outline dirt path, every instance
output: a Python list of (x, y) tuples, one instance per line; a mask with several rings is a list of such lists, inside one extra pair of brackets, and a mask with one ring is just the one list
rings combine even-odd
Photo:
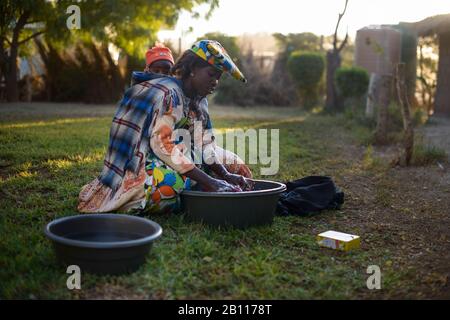
[[(352, 140), (352, 132), (335, 128), (332, 135), (313, 137), (325, 141), (328, 149), (332, 147), (334, 158), (327, 161), (325, 172), (331, 174), (336, 183), (345, 193), (345, 202), (341, 215), (335, 217), (333, 213), (318, 215), (319, 219), (337, 230), (356, 230), (362, 239), (362, 248), (380, 261), (389, 256), (385, 265), (380, 265), (382, 272), (388, 272), (399, 279), (396, 283), (384, 283), (386, 290), (380, 290), (375, 294), (366, 290), (361, 291), (356, 298), (405, 299), (450, 299), (450, 165), (444, 162), (442, 168), (435, 163), (427, 166), (392, 167), (388, 165), (400, 153), (400, 146), (394, 145), (373, 148), (372, 163), (367, 160), (367, 148)], [(432, 125), (421, 128), (430, 137), (438, 134), (442, 139), (438, 142), (450, 141), (450, 127), (440, 123), (438, 129)], [(316, 233), (324, 231), (317, 227)], [(449, 130), (449, 135), (444, 134), (445, 130)]]
[[(369, 170), (364, 162), (365, 147), (341, 145), (348, 152), (346, 157), (351, 165), (346, 165), (336, 177), (336, 181), (346, 192), (345, 216), (335, 222), (338, 229), (341, 225), (344, 230), (350, 225), (359, 230), (363, 240), (363, 248), (373, 251), (382, 248), (389, 251), (393, 258), (386, 266), (380, 266), (382, 270), (388, 268), (410, 277), (405, 283), (405, 287), (394, 290), (395, 294), (386, 295), (386, 292), (379, 292), (380, 298), (428, 298), (439, 298), (450, 299), (450, 169), (446, 163), (443, 169), (435, 164), (423, 167), (397, 167), (393, 168), (384, 166), (376, 167)], [(433, 142), (441, 148), (447, 144), (450, 148), (450, 126), (440, 123), (437, 128), (432, 126), (423, 129), (428, 138), (437, 137)], [(374, 149), (374, 157), (381, 157), (383, 163), (387, 163), (396, 156), (398, 149), (394, 146)]]
[(381, 246), (387, 248), (393, 252), (392, 266), (402, 272), (412, 269), (415, 286), (402, 292), (398, 292), (396, 297), (400, 298), (404, 295), (416, 298), (425, 297), (429, 298), (433, 297), (450, 298), (450, 289), (448, 281), (450, 274), (450, 216), (448, 211), (450, 207), (449, 190), (450, 173), (443, 173), (437, 168), (412, 168), (391, 168), (385, 174), (372, 177), (351, 177), (351, 183), (355, 186), (350, 189), (353, 196), (364, 201), (365, 212), (358, 210), (363, 229), (363, 233), (369, 236), (368, 246), (375, 249)]

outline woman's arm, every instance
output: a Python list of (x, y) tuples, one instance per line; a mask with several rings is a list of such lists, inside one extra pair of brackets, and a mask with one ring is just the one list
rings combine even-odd
[(195, 166), (191, 159), (185, 156), (180, 145), (176, 145), (172, 139), (173, 130), (175, 126), (176, 116), (172, 114), (164, 114), (156, 119), (154, 125), (151, 135), (150, 142), (150, 146), (152, 150), (162, 161), (181, 174), (183, 174), (188, 171), (192, 170)]
[(191, 159), (184, 155), (184, 151), (181, 144), (176, 145), (172, 138), (173, 132), (175, 129), (175, 124), (180, 121), (183, 115), (181, 106), (172, 106), (170, 100), (162, 100), (163, 106), (160, 105), (160, 113), (154, 121), (153, 127), (150, 140), (150, 146), (152, 150), (156, 155), (160, 159), (176, 171), (190, 178), (198, 183), (203, 190), (215, 192), (228, 191), (241, 191), (239, 189), (223, 180), (214, 179), (196, 167)]
[(209, 165), (209, 168), (221, 178), (226, 181), (234, 185), (239, 186), (242, 190), (247, 191), (252, 190), (253, 186), (253, 183), (242, 175), (234, 174), (231, 173), (227, 171), (227, 170), (222, 164), (218, 163), (214, 163), (214, 164)]
[(183, 174), (196, 182), (201, 186), (204, 191), (215, 192), (223, 192), (227, 191), (230, 192), (241, 191), (241, 189), (234, 186), (223, 180), (215, 179), (210, 176), (196, 167), (193, 168), (193, 169)]
[(207, 118), (205, 130), (202, 136), (202, 141), (196, 141), (196, 143), (201, 143), (203, 150), (203, 160), (216, 175), (222, 179), (236, 186), (239, 186), (241, 190), (252, 190), (253, 184), (251, 181), (240, 175), (231, 173), (222, 165), (217, 156), (216, 151), (215, 138), (213, 132), (212, 123), (208, 112), (207, 105), (206, 101), (203, 107), (204, 113)]
[(226, 177), (230, 174), (227, 170), (222, 164), (218, 163), (214, 163), (208, 166), (217, 176), (225, 180)]

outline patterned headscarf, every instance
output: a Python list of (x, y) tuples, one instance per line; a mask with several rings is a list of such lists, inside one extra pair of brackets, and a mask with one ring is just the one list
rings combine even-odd
[(212, 40), (200, 40), (192, 45), (190, 50), (198, 56), (220, 70), (229, 73), (232, 77), (245, 83), (247, 81), (242, 73), (235, 64), (221, 44), (219, 42)]

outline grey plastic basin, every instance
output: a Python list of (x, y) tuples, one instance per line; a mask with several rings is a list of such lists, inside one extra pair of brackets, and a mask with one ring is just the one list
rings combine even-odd
[(98, 274), (120, 274), (136, 271), (144, 262), (152, 246), (153, 241), (160, 237), (162, 233), (162, 229), (159, 224), (150, 220), (134, 216), (118, 214), (84, 214), (57, 219), (49, 223), (44, 230), (45, 234), (52, 242), (58, 260), (66, 266), (73, 265), (78, 265), (83, 273), (85, 271)]
[(186, 218), (191, 221), (203, 222), (209, 225), (220, 227), (232, 226), (241, 229), (255, 226), (271, 224), (274, 218), (277, 202), (281, 193), (286, 190), (286, 186), (282, 183), (272, 181), (260, 180), (253, 180), (255, 183), (253, 191), (239, 192), (208, 192), (185, 190), (181, 193), (181, 199)]

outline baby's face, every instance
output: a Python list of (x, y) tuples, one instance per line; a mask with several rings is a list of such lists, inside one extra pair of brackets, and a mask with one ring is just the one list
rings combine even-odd
[(166, 60), (160, 60), (154, 62), (149, 66), (146, 69), (146, 71), (159, 74), (168, 75), (172, 66), (172, 63)]

